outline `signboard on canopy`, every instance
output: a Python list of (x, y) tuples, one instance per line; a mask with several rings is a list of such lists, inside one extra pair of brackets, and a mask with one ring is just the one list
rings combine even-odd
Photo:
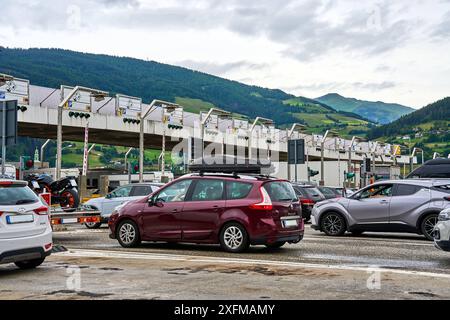
[(19, 106), (23, 105), (28, 107), (29, 103), (29, 80), (16, 78), (14, 78), (5, 82), (0, 88), (0, 100), (17, 100)]
[(141, 114), (142, 110), (142, 100), (143, 99), (134, 97), (118, 94), (116, 96), (116, 101), (115, 110), (116, 116), (128, 116), (137, 117)]

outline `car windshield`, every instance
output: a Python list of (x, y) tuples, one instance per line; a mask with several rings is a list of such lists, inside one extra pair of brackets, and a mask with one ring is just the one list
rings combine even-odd
[(283, 181), (275, 181), (273, 182), (269, 182), (265, 184), (264, 185), (265, 190), (267, 191), (272, 201), (279, 202), (293, 201), (297, 201), (297, 197), (294, 190), (292, 186), (289, 182)]
[(0, 205), (12, 205), (27, 204), (39, 202), (39, 198), (37, 196), (29, 187), (21, 185), (17, 185), (11, 184), (13, 185), (0, 185)]

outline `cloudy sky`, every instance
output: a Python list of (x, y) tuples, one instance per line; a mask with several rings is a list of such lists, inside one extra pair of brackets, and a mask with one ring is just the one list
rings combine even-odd
[(10, 47), (55, 47), (87, 52), (128, 56), (184, 66), (250, 84), (273, 88), (280, 88), (290, 93), (314, 98), (330, 92), (363, 99), (400, 103), (417, 108), (450, 94), (450, 0), (397, 0), (393, 1), (327, 0), (75, 0), (67, 1), (2, 0), (0, 45)]

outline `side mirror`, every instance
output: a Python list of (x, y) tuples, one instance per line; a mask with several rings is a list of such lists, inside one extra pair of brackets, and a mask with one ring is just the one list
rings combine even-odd
[(164, 206), (164, 202), (160, 199), (157, 199), (154, 205), (155, 205), (155, 206), (160, 208)]

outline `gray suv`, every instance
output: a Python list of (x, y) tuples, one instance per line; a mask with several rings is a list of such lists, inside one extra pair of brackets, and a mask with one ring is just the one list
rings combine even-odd
[(433, 230), (440, 212), (446, 208), (450, 208), (450, 179), (437, 179), (435, 180), (399, 180), (378, 182), (360, 190), (348, 198), (331, 199), (317, 203), (313, 209), (311, 218), (312, 228), (323, 232), (331, 236), (341, 236), (347, 231), (357, 235), (365, 231), (380, 232), (403, 232), (423, 234), (428, 240), (433, 240)]

